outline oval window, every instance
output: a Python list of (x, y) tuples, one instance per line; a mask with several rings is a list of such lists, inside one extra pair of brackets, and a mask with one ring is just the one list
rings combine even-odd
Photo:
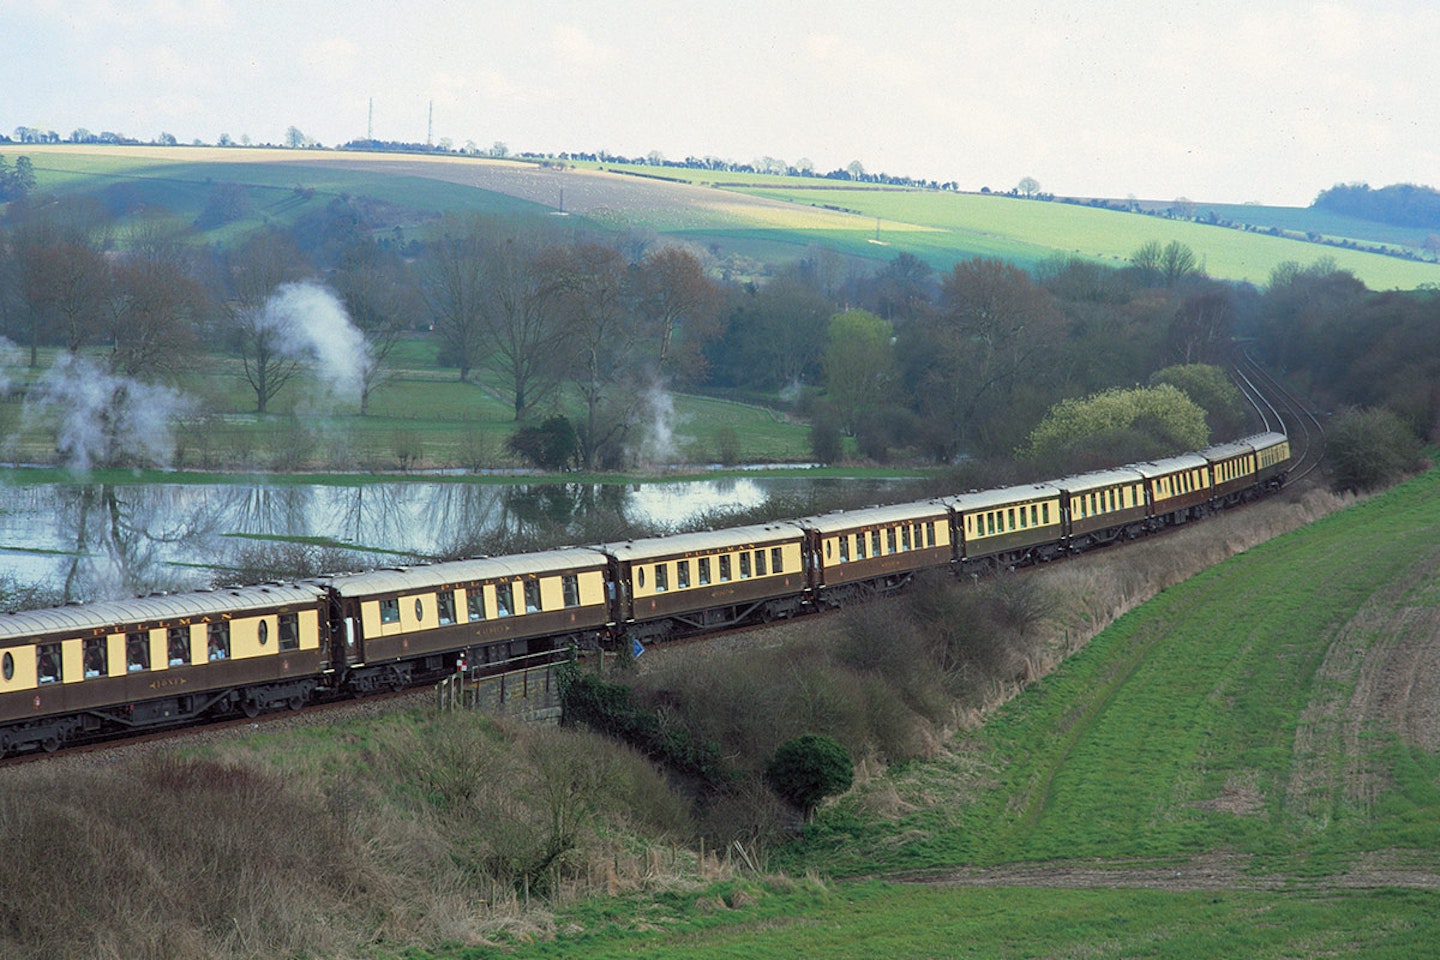
[(12, 680), (14, 675), (14, 660), (13, 656), (10, 652), (6, 652), (3, 657), (3, 676), (6, 681)]
[(259, 622), (258, 631), (258, 638), (260, 646), (265, 646), (268, 641), (268, 622), (264, 620)]
[(637, 582), (639, 587), (643, 588), (645, 585), (645, 580), (644, 569), (638, 567), (636, 568)]
[(415, 602), (415, 615), (418, 620), (423, 620), (424, 616), (422, 600), (417, 598)]

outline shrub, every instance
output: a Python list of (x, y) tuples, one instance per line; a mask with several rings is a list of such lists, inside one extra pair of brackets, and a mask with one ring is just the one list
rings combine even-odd
[(1326, 448), (1334, 487), (1340, 491), (1361, 491), (1374, 489), (1391, 484), (1415, 468), (1420, 457), (1421, 446), (1414, 434), (1400, 417), (1385, 408), (1350, 408), (1338, 415), (1327, 432)]
[(561, 414), (548, 418), (537, 426), (530, 426), (519, 429), (506, 440), (506, 447), (512, 453), (542, 470), (557, 471), (567, 469), (579, 459), (580, 445), (578, 436), (570, 420)]
[(767, 766), (766, 780), (785, 801), (809, 815), (823, 798), (846, 791), (853, 781), (853, 764), (846, 749), (834, 738), (824, 735), (806, 734), (781, 744)]

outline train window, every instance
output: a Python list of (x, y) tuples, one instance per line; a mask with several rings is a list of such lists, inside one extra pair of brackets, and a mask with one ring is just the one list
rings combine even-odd
[(1049, 525), (1050, 519), (1049, 502), (1047, 501), (1041, 505), (1042, 515), (1042, 520), (1044, 524)]
[(278, 619), (278, 642), (280, 651), (291, 651), (299, 649), (300, 643), (298, 620), (298, 613), (280, 613)]
[(167, 657), (169, 666), (176, 666), (188, 664), (190, 660), (189, 628), (185, 626), (172, 626), (167, 629)]
[(765, 551), (762, 549), (757, 549), (754, 553), (754, 558), (755, 572), (756, 576), (766, 576), (766, 566)]
[(700, 585), (708, 585), (711, 581), (711, 566), (709, 557), (702, 557), (697, 559), (698, 577), (698, 581)]
[(926, 546), (932, 548), (936, 546), (936, 527), (934, 521), (928, 521), (925, 526), (926, 542)]
[(379, 604), (380, 618), (382, 623), (395, 623), (399, 622), (399, 602), (395, 597), (390, 599), (380, 599)]
[[(533, 613), (540, 612), (542, 607), (539, 581), (535, 579), (526, 579), (523, 589), (526, 613)], [(657, 587), (660, 578), (657, 574)]]
[(774, 546), (771, 550), (771, 561), (770, 565), (773, 573), (778, 574), (783, 573), (783, 555), (782, 548)]
[(1031, 526), (1039, 526), (1039, 506), (1036, 504), (1030, 504), (1030, 516)]
[(664, 592), (668, 590), (668, 567), (664, 563), (655, 565), (654, 572), (654, 580), (656, 592)]
[(575, 607), (580, 605), (580, 599), (578, 579), (578, 574), (567, 574), (562, 576), (562, 584), (563, 602), (566, 607)]
[(842, 563), (849, 561), (849, 544), (850, 540), (848, 535), (842, 535), (839, 539), (839, 558)]
[(855, 555), (857, 560), (866, 558), (866, 534), (862, 532), (856, 535), (855, 542)]
[(729, 554), (719, 556), (719, 581), (726, 582), (731, 579), (731, 558)]
[(870, 547), (871, 545), (870, 555), (873, 557), (879, 557), (881, 554), (881, 533), (879, 529), (871, 530), (870, 536), (871, 540)]
[(994, 534), (995, 532), (995, 518), (993, 512), (987, 512), (985, 516), (986, 518), (986, 527), (985, 531), (987, 535)]
[(886, 552), (892, 554), (897, 552), (897, 536), (895, 528), (891, 527), (886, 529)]
[(826, 560), (830, 560), (832, 556), (833, 546), (832, 541), (826, 539), (825, 544), (825, 556)]
[(900, 550), (907, 551), (911, 549), (912, 543), (911, 528), (906, 525), (902, 525), (900, 529)]
[(3, 672), (3, 676), (4, 680), (9, 681), (13, 679), (15, 671), (15, 667), (13, 653), (6, 651), (0, 661), (0, 672)]
[(414, 607), (415, 611), (415, 617), (417, 621), (423, 621), (425, 617), (422, 598), (416, 598)]
[(645, 588), (645, 575), (644, 568), (640, 566), (634, 567), (637, 580), (637, 586), (641, 588)]
[(85, 678), (91, 678), (102, 677), (108, 675), (108, 646), (106, 637), (86, 638), (83, 643), (83, 668)]
[(512, 585), (506, 582), (496, 584), (497, 617), (508, 617), (513, 615), (513, 596)]
[(1022, 505), (1019, 510), (1020, 527), (1024, 529), (1028, 527), (1028, 519), (1026, 507)]
[(739, 564), (739, 574), (741, 579), (745, 579), (751, 577), (751, 557), (749, 551), (744, 551), (738, 554)]
[(268, 642), (269, 633), (268, 622), (262, 618), (258, 625), (258, 641), (261, 646), (265, 646)]
[(39, 684), (57, 683), (61, 681), (63, 660), (60, 643), (40, 644), (37, 649), (37, 671)]
[(467, 606), (468, 618), (470, 622), (482, 621), (486, 619), (483, 588), (478, 585), (467, 589)]
[[(149, 653), (149, 633), (142, 632), (126, 634), (126, 668), (128, 672), (148, 671), (150, 662)], [(264, 620), (261, 625), (263, 634)]]
[(455, 595), (453, 590), (444, 590), (437, 593), (437, 612), (439, 625), (449, 625), (455, 623)]
[(230, 647), (230, 634), (228, 621), (211, 622), (207, 626), (207, 655), (209, 660), (214, 661), (228, 659)]
[(1007, 509), (1007, 529), (1011, 531), (1018, 529), (1016, 518), (1015, 510), (1013, 507)]

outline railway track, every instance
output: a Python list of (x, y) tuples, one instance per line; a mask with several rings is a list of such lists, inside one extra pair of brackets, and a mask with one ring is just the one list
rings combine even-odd
[(1287, 482), (1292, 484), (1307, 477), (1323, 463), (1326, 448), (1324, 422), (1306, 400), (1260, 365), (1247, 350), (1242, 349), (1232, 369), (1237, 384), (1246, 401), (1262, 422), (1264, 429), (1286, 433), (1290, 439), (1293, 462)]

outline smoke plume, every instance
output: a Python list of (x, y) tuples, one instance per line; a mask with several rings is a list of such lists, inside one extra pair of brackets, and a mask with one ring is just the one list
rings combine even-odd
[(82, 473), (94, 467), (135, 463), (162, 466), (170, 462), (174, 447), (171, 425), (173, 419), (188, 412), (192, 404), (184, 394), (165, 386), (146, 383), (109, 373), (86, 358), (67, 353), (61, 355), (29, 392), (25, 400), (24, 417), (28, 424), (40, 419), (55, 420), (56, 449), (71, 469)]
[(328, 288), (313, 280), (281, 285), (269, 299), (258, 322), (261, 327), (272, 329), (278, 335), (281, 352), (291, 357), (312, 362), (315, 374), (333, 397), (342, 402), (359, 400), (365, 370), (369, 357), (369, 347), (364, 335), (352, 322), (339, 298)]

